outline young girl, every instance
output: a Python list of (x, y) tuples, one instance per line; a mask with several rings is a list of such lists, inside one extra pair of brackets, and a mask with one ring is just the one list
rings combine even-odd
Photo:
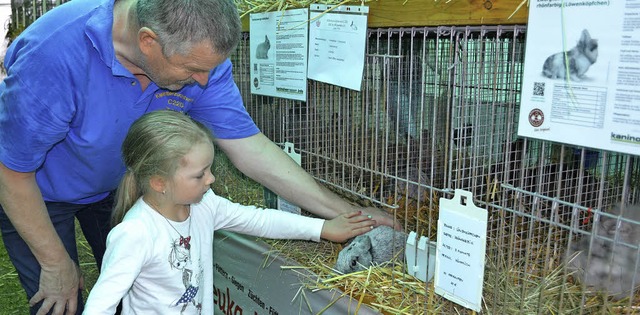
[(326, 221), (271, 209), (259, 209), (234, 203), (214, 194), (210, 188), (215, 179), (210, 171), (214, 156), (213, 137), (206, 127), (181, 113), (170, 111), (156, 111), (144, 115), (132, 125), (122, 146), (122, 152), (127, 171), (119, 185), (114, 213), (114, 223), (119, 222), (108, 235), (107, 246), (101, 273), (87, 300), (84, 314), (113, 314), (122, 298), (122, 314), (213, 314), (213, 239), (215, 230), (223, 229), (261, 237), (299, 239), (319, 241), (320, 238), (340, 242), (370, 230), (376, 224), (371, 218), (355, 212)]

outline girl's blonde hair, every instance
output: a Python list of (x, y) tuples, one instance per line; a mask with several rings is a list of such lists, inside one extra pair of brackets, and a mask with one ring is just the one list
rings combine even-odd
[(172, 178), (181, 160), (191, 149), (194, 145), (207, 142), (213, 143), (213, 135), (207, 127), (182, 113), (168, 110), (161, 110), (147, 113), (135, 121), (130, 128), (122, 145), (122, 155), (126, 170), (117, 190), (112, 220), (113, 225), (120, 223), (125, 214), (142, 195), (150, 190), (150, 178), (157, 175), (166, 178)]

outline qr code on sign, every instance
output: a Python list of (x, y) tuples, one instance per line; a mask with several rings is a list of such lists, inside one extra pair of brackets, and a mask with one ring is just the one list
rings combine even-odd
[(533, 95), (536, 96), (544, 96), (545, 84), (546, 83), (540, 82), (534, 82), (533, 91)]

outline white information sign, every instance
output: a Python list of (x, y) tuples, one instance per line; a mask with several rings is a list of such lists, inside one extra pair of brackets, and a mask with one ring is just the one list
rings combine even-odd
[(640, 0), (530, 0), (520, 114), (518, 134), (523, 136), (639, 155), (640, 151)]
[[(300, 215), (301, 213), (301, 208), (294, 204), (288, 201), (280, 196), (278, 196), (277, 203), (277, 209), (285, 211)], [(295, 149), (294, 144), (289, 142), (285, 142), (283, 150), (285, 151), (285, 153), (299, 165), (301, 165), (301, 154), (296, 152)]]
[(306, 101), (307, 87), (307, 72), (308, 18), (308, 9), (296, 9), (284, 11), (250, 14), (250, 29), (251, 93), (256, 94)]
[(309, 55), (308, 78), (327, 83), (336, 85), (354, 90), (360, 91), (361, 87), (364, 63), (367, 23), (368, 7), (364, 6), (341, 6), (334, 8), (330, 6), (313, 3), (310, 7), (309, 46)]
[(454, 302), (478, 312), (481, 311), (481, 303), (485, 262), (487, 211), (474, 205), (472, 201), (472, 193), (457, 189), (453, 199), (447, 199), (441, 198), (439, 204), (439, 212), (434, 284), (436, 293)]

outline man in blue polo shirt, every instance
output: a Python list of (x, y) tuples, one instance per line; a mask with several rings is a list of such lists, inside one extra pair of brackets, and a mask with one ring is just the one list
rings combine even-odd
[[(113, 192), (124, 172), (120, 154), (120, 146), (131, 123), (146, 112), (162, 109), (184, 112), (209, 126), (218, 139), (217, 144), (240, 170), (285, 198), (322, 217), (332, 218), (342, 213), (358, 210), (321, 186), (260, 132), (244, 108), (239, 91), (233, 80), (228, 56), (238, 43), (241, 26), (234, 3), (230, 0), (91, 0), (74, 0), (51, 10), (26, 29), (12, 44), (4, 58), (8, 76), (0, 85), (0, 221), (4, 242), (32, 306), (32, 313), (71, 314), (82, 311), (80, 292), (82, 278), (78, 268), (73, 219), (78, 219), (100, 267), (108, 231)], [(363, 208), (380, 224), (393, 225), (392, 219), (379, 209)]]

